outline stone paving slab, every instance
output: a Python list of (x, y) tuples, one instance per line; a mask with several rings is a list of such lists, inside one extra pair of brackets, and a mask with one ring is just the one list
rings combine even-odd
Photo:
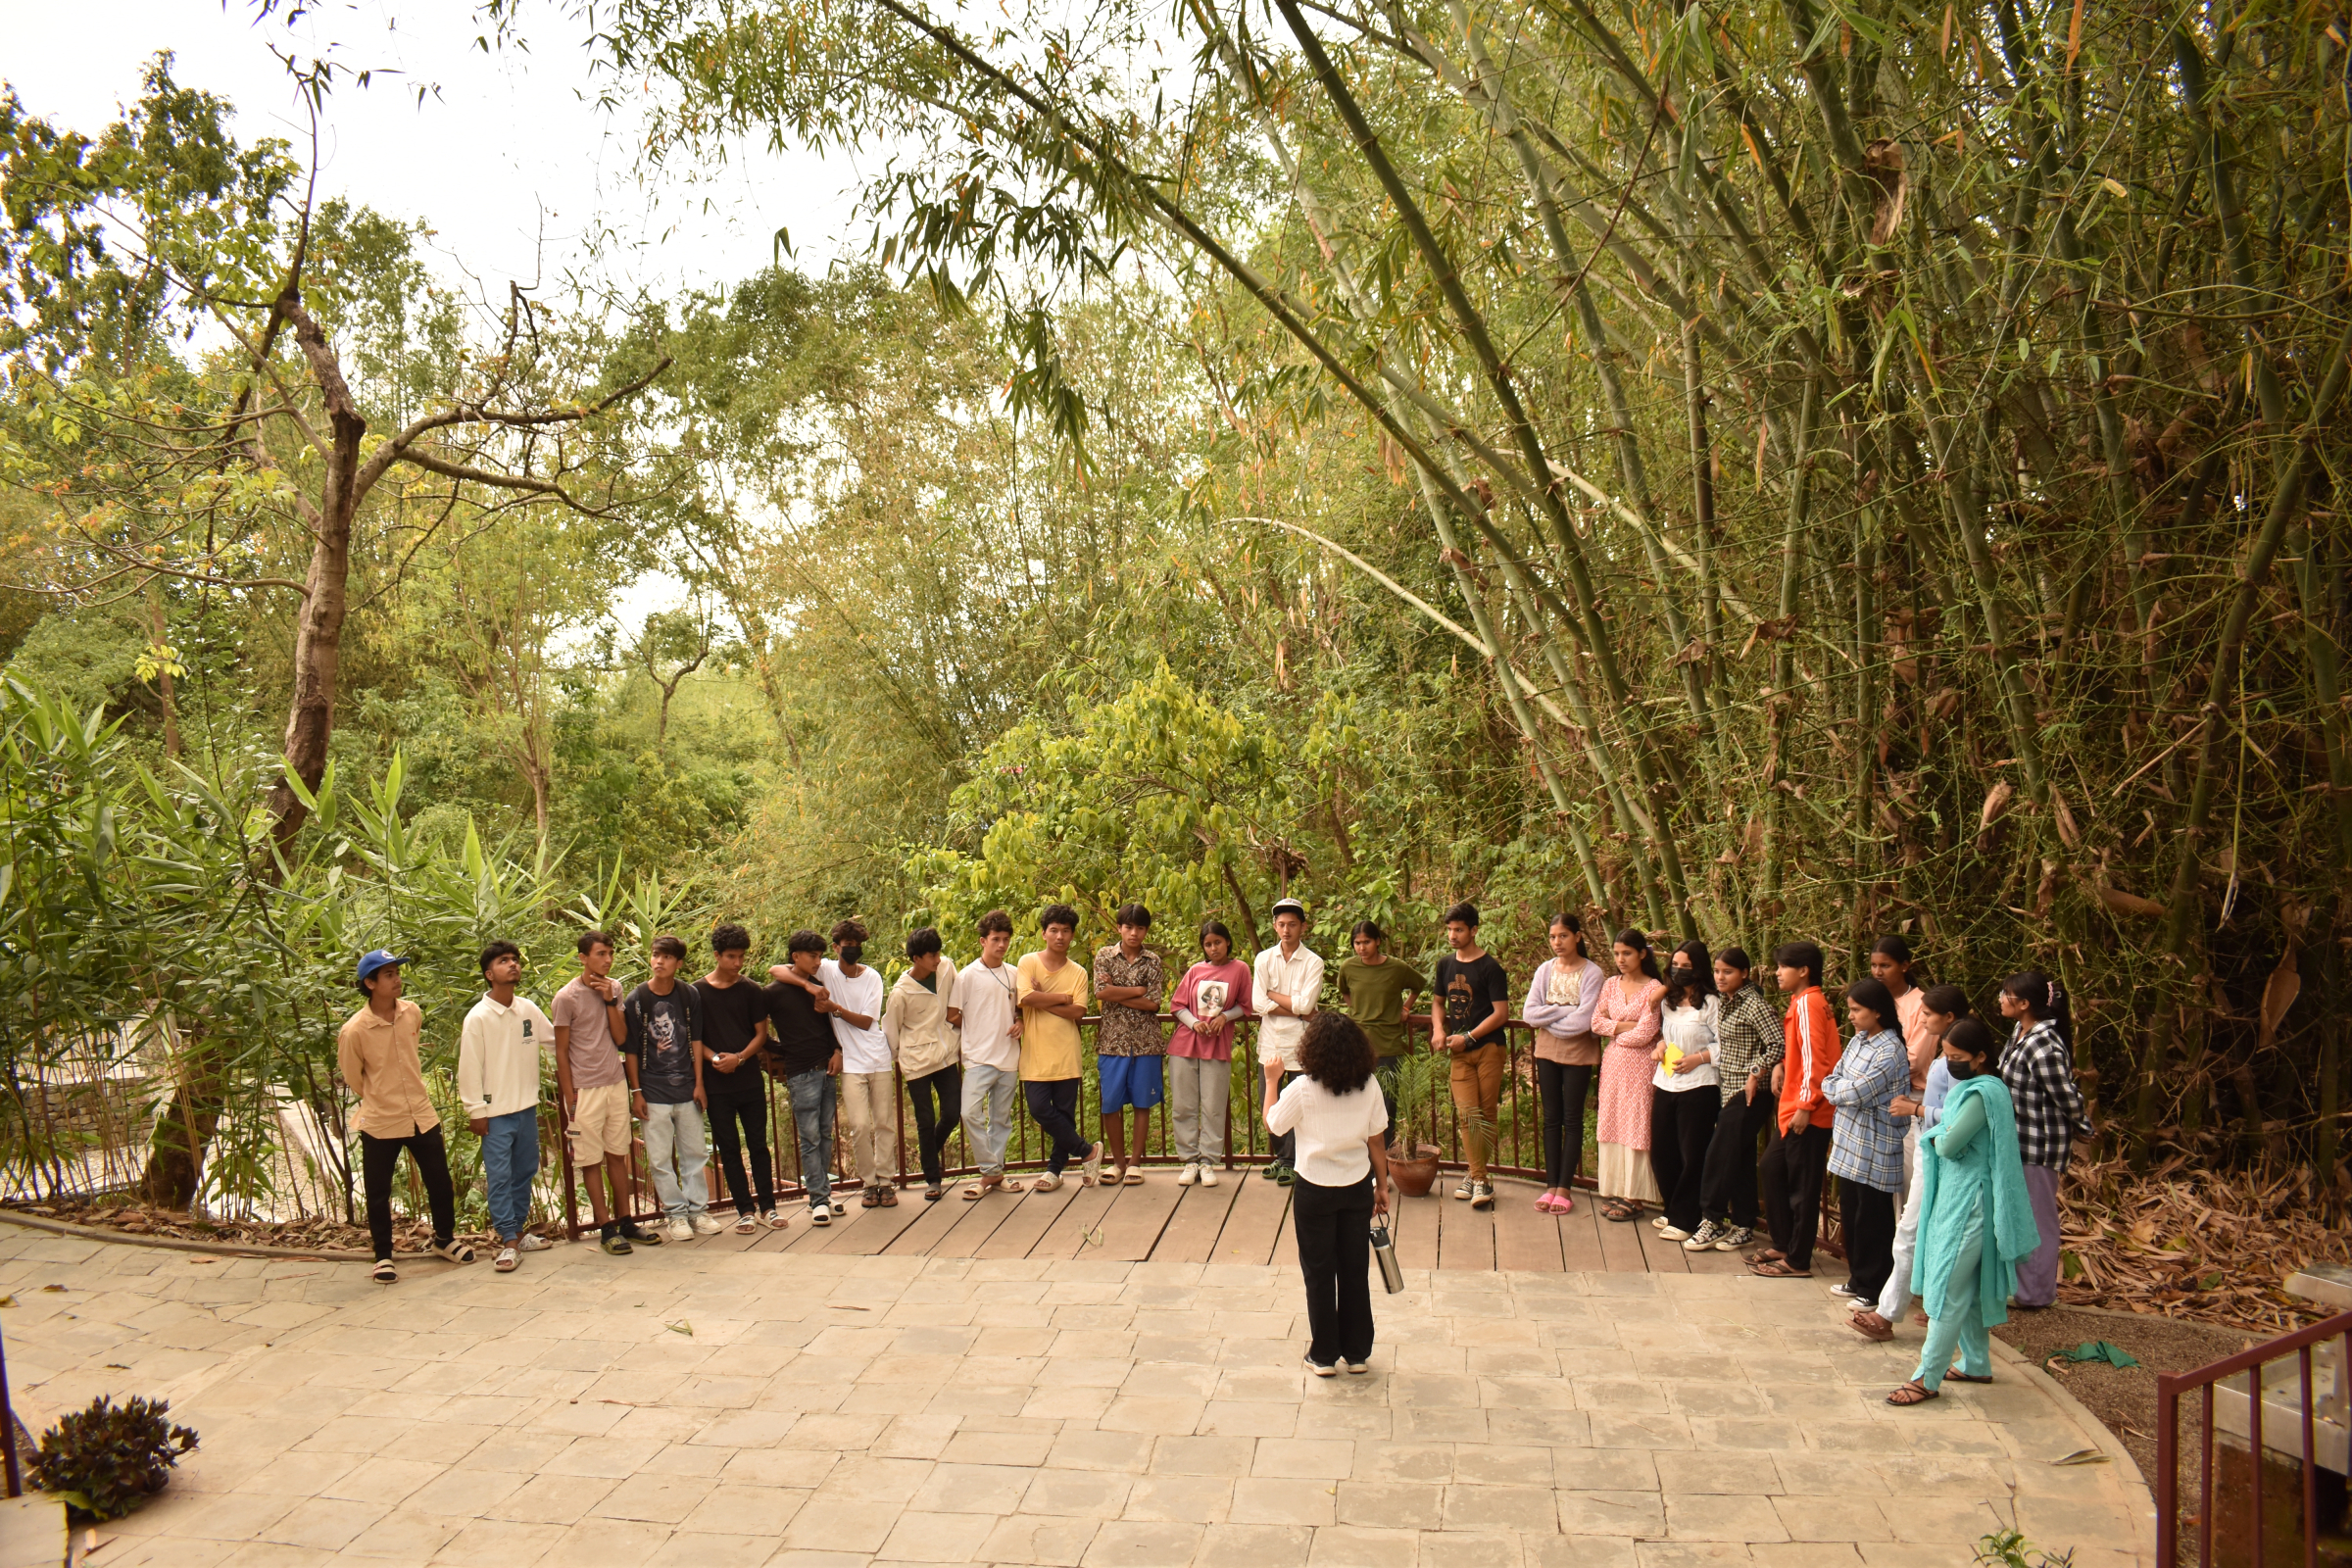
[(616, 1260), (583, 1245), (528, 1256), (514, 1276), (405, 1259), (402, 1284), (377, 1287), (362, 1265), (213, 1258), (0, 1231), (0, 1319), (18, 1407), (33, 1430), (99, 1394), (163, 1396), (204, 1441), (161, 1498), (106, 1532), (97, 1566), (456, 1562), (865, 1568), (923, 1563), (1197, 1568), (1962, 1568), (1982, 1535), (2013, 1525), (2088, 1568), (2153, 1561), (2148, 1492), (2126, 1467), (2050, 1462), (2103, 1442), (2089, 1419), (2009, 1362), (1997, 1382), (1908, 1411), (1882, 1402), (1916, 1360), (1917, 1341), (1863, 1345), (1823, 1286), (1724, 1275), (1407, 1271), (1408, 1290), (1376, 1302), (1381, 1338), (1369, 1376), (1317, 1380), (1298, 1364), (1305, 1332), (1296, 1268), (1253, 1264), (746, 1251), (678, 1244)]

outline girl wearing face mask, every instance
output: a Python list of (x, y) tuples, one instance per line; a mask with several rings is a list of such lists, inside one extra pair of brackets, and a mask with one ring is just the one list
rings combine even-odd
[(1653, 1052), (1651, 1130), (1651, 1161), (1665, 1211), (1655, 1225), (1664, 1241), (1687, 1243), (1701, 1227), (1701, 1189), (1707, 1144), (1720, 1108), (1718, 1068), (1714, 1065), (1722, 1004), (1715, 989), (1712, 957), (1703, 942), (1687, 942), (1672, 955), (1662, 1001), (1660, 1038)]
[(1538, 967), (1522, 1007), (1523, 1018), (1535, 1031), (1536, 1071), (1542, 1105), (1542, 1132), (1547, 1185), (1534, 1204), (1541, 1212), (1567, 1213), (1575, 1208), (1571, 1186), (1581, 1166), (1586, 1103), (1604, 1047), (1591, 1027), (1605, 976), (1586, 952), (1580, 918), (1571, 912), (1554, 914), (1547, 930), (1552, 957)]
[[(1906, 1139), (1911, 1173), (1896, 1232), (1891, 1270), (1875, 1307), (1865, 1304), (1849, 1316), (1849, 1325), (1866, 1339), (1881, 1342), (1890, 1340), (1912, 1298), (1911, 1285), (1922, 1206), (1922, 1187), (1917, 1175), (1917, 1145), (1935, 1130), (1954, 1079), (1942, 1054), (1942, 1041), (1954, 1024), (1970, 1016), (1971, 1005), (1965, 992), (1955, 985), (1936, 985), (1922, 991), (1919, 1025), (1933, 1048), (1933, 1058), (1926, 1073), (1924, 1089), (1915, 1094), (1898, 1095), (1889, 1104), (1890, 1114), (1911, 1117), (1911, 1130)], [(1907, 1050), (1911, 1047), (1911, 1030), (1905, 1029)], [(1898, 1012), (1903, 999), (1896, 998)]]
[(1995, 1069), (2001, 1054), (1989, 1031), (1973, 1019), (1960, 1019), (1943, 1036), (1942, 1054), (1953, 1083), (1935, 1132), (1921, 1140), (1919, 1169), (1923, 1207), (1912, 1285), (1930, 1311), (1930, 1328), (1915, 1377), (1887, 1396), (1891, 1405), (1912, 1406), (1936, 1398), (1945, 1377), (1968, 1383), (1992, 1382), (1987, 1329), (2006, 1320), (2008, 1296), (2018, 1283), (2018, 1262), (2031, 1254), (2040, 1239), (2023, 1170), (2012, 1096)]

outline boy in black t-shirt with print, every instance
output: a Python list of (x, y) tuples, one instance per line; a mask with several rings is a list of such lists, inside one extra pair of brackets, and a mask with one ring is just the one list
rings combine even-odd
[(1470, 1201), (1475, 1209), (1491, 1209), (1494, 1199), (1488, 1169), (1495, 1136), (1500, 1087), (1506, 1059), (1503, 1032), (1510, 1008), (1509, 981), (1500, 963), (1476, 944), (1480, 915), (1475, 906), (1462, 902), (1446, 911), (1446, 930), (1451, 953), (1435, 967), (1432, 1050), (1451, 1054), (1450, 1089), (1467, 1150), (1469, 1172), (1453, 1197)]

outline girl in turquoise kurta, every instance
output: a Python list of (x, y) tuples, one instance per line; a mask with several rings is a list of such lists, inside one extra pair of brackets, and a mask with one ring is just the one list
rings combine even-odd
[(2032, 1253), (2040, 1241), (2023, 1172), (2011, 1097), (1995, 1070), (1998, 1049), (1989, 1031), (1971, 1018), (1952, 1024), (1941, 1049), (1954, 1082), (1936, 1130), (1920, 1141), (1921, 1214), (1912, 1287), (1931, 1316), (1930, 1328), (1915, 1378), (1888, 1396), (1889, 1403), (1908, 1407), (1936, 1398), (1945, 1376), (1971, 1383), (1991, 1382), (1988, 1327), (2005, 1321), (2018, 1261)]

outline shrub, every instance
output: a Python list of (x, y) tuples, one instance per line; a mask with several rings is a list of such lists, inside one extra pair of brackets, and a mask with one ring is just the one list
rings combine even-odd
[(168, 1404), (135, 1396), (120, 1407), (102, 1395), (85, 1410), (67, 1416), (43, 1436), (30, 1469), (35, 1484), (42, 1491), (62, 1497), (78, 1512), (100, 1522), (124, 1515), (165, 1486), (179, 1456), (196, 1448), (199, 1439), (193, 1429), (167, 1423)]

